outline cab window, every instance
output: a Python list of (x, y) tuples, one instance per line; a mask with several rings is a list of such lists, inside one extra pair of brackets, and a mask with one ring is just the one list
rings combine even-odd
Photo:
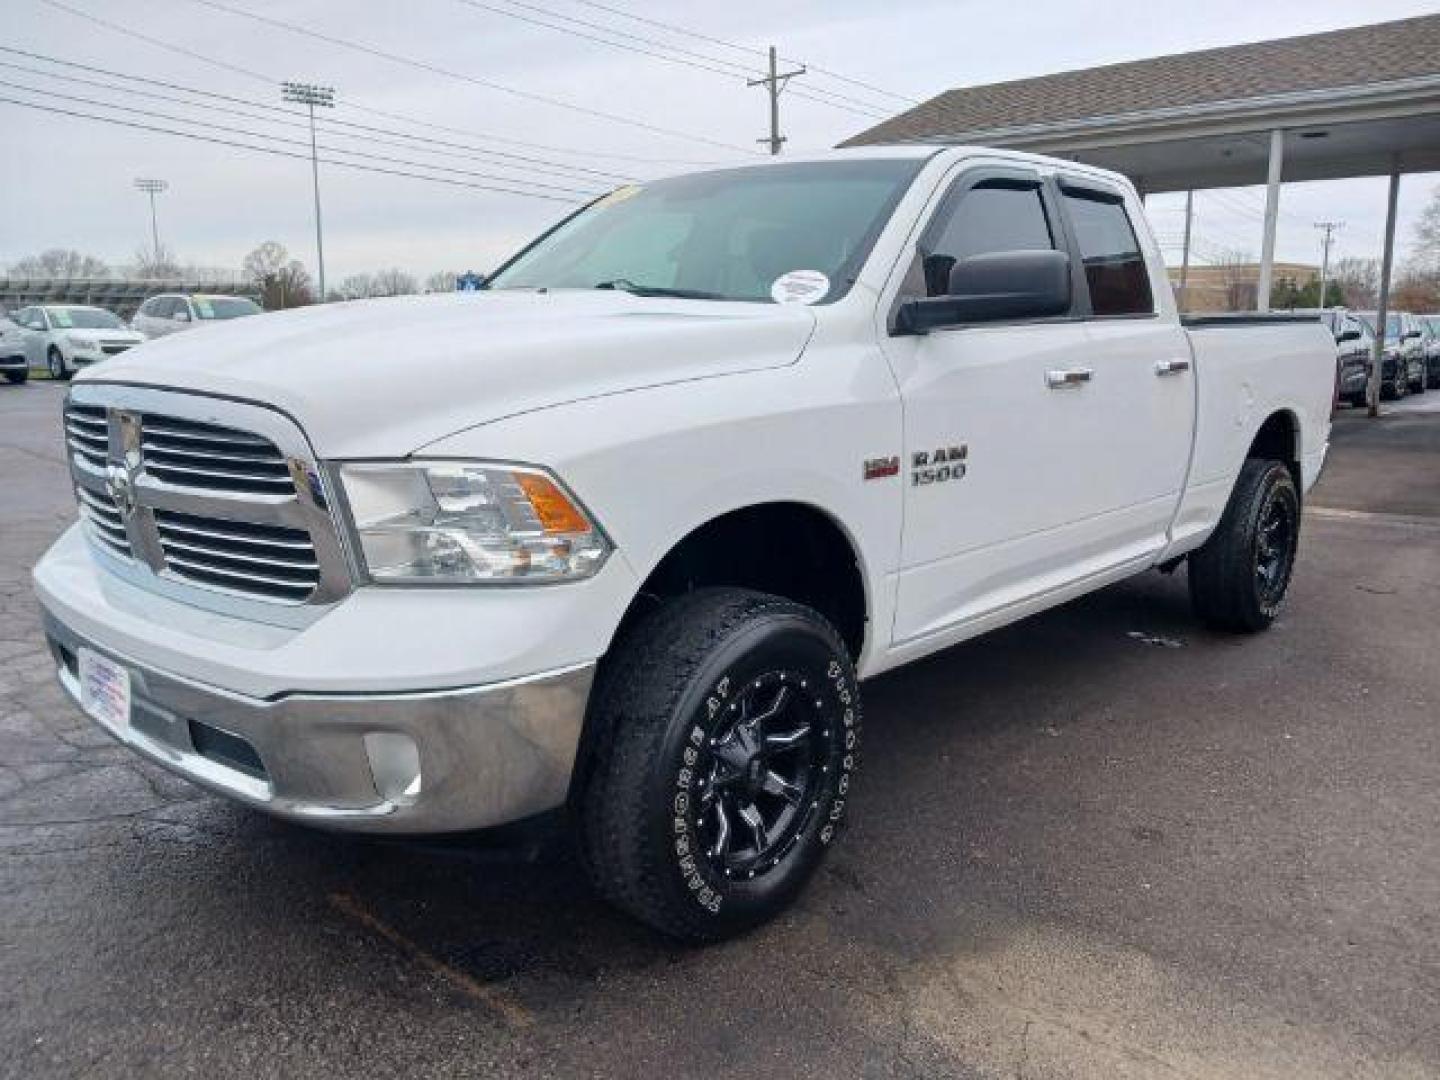
[(1054, 250), (1055, 243), (1038, 186), (1020, 180), (998, 179), (983, 181), (961, 194), (948, 207), (942, 208), (932, 240), (922, 245), (923, 265), (927, 295), (932, 297), (946, 295), (951, 270), (957, 261), (976, 255), (1029, 250)]
[(1089, 289), (1093, 314), (1097, 316), (1116, 316), (1152, 314), (1154, 307), (1147, 266), (1134, 230), (1123, 204), (1119, 199), (1088, 191), (1064, 189), (1064, 202), (1071, 221)]

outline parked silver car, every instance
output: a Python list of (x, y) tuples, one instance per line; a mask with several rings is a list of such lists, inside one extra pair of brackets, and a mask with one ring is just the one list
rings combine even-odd
[(197, 294), (161, 294), (146, 300), (140, 307), (131, 322), (132, 327), (150, 337), (157, 337), (210, 322), (248, 316), (261, 313), (262, 309), (252, 300), (237, 296)]
[(53, 379), (68, 379), (75, 371), (120, 353), (146, 340), (144, 334), (128, 328), (117, 316), (105, 309), (86, 305), (49, 304), (26, 307), (13, 313), (9, 318), (19, 329), (23, 352), (30, 367), (46, 367)]

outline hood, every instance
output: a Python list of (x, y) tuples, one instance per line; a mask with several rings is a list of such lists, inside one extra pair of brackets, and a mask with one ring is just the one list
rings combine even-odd
[(814, 327), (814, 314), (803, 306), (647, 298), (617, 291), (561, 290), (550, 292), (485, 292), (345, 302), (233, 320), (154, 340), (131, 349), (81, 377), (82, 381), (138, 384), (194, 391), (271, 404), (298, 420), (321, 457), (402, 456), (457, 431), (527, 411), (603, 395), (795, 363)]

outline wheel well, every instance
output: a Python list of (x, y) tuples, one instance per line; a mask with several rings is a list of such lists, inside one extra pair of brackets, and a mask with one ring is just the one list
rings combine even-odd
[(1287, 411), (1277, 411), (1268, 417), (1255, 436), (1246, 457), (1280, 461), (1288, 466), (1292, 474), (1297, 490), (1301, 487), (1299, 434), (1298, 425), (1293, 414)]
[(703, 587), (724, 586), (749, 588), (778, 595), (816, 609), (836, 628), (852, 657), (857, 660), (863, 645), (867, 616), (865, 590), (859, 563), (849, 538), (831, 517), (810, 505), (789, 502), (761, 504), (724, 514), (695, 529), (667, 553), (645, 581), (620, 624), (617, 640), (634, 620), (663, 600)]

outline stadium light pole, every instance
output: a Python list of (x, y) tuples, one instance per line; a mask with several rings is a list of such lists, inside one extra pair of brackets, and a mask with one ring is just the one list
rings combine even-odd
[(309, 117), (312, 152), (312, 172), (314, 196), (319, 292), (319, 301), (324, 303), (326, 294), (321, 207), (318, 174), (318, 158), (315, 128), (315, 110), (317, 106), (334, 108), (334, 88), (288, 81), (282, 84), (282, 98), (288, 102), (307, 105)]
[(162, 179), (154, 178), (135, 178), (133, 187), (148, 194), (150, 205), (152, 221), (152, 236), (154, 257), (157, 267), (160, 261), (160, 247), (158, 237), (158, 228), (155, 195), (162, 193), (168, 189), (168, 182)]

